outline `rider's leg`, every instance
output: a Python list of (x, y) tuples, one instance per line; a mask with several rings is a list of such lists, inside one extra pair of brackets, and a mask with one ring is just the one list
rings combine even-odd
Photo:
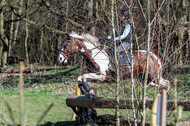
[(125, 52), (126, 51), (127, 52), (130, 48), (130, 44), (127, 42), (122, 42), (118, 48), (115, 50), (118, 52)]

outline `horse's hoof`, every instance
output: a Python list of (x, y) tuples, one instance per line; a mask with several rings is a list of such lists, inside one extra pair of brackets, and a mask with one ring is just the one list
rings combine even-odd
[(90, 99), (92, 99), (94, 96), (91, 94), (87, 93), (85, 96)]
[(95, 97), (95, 93), (94, 90), (90, 90), (85, 96), (91, 99), (94, 97)]
[(93, 89), (92, 88), (89, 92), (89, 94), (93, 95), (94, 97), (95, 95), (95, 93)]
[(172, 100), (172, 98), (169, 92), (167, 94), (167, 100)]
[(168, 93), (171, 89), (171, 83), (168, 81), (166, 84), (166, 89)]

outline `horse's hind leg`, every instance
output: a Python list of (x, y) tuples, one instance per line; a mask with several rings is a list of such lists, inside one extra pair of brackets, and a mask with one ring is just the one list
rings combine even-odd
[(163, 79), (161, 76), (160, 78), (160, 82), (159, 80), (160, 83), (159, 84), (164, 87), (166, 88), (167, 92), (169, 92), (171, 87), (170, 82), (169, 80)]
[(82, 95), (86, 95), (90, 90), (89, 86), (88, 86), (87, 82), (83, 82), (82, 76), (79, 76), (77, 80), (78, 81), (78, 85), (82, 94)]
[(102, 76), (100, 75), (98, 75), (94, 73), (88, 73), (90, 74), (85, 74), (81, 76), (79, 76), (77, 82), (78, 80), (79, 87), (83, 95), (85, 95), (89, 97), (90, 98), (94, 96), (95, 96), (95, 94), (94, 90), (90, 89), (89, 84), (88, 86), (87, 79), (88, 81), (95, 80), (101, 80), (102, 78)]
[(90, 87), (87, 82), (78, 82), (79, 87), (82, 95), (85, 95), (90, 98), (95, 96), (95, 93), (93, 89), (90, 89)]
[(87, 81), (101, 81), (101, 82), (105, 81), (106, 77), (105, 74), (101, 73), (100, 74), (94, 73), (89, 73), (85, 74), (81, 75), (83, 76), (79, 76), (77, 80), (80, 85), (81, 83), (84, 89), (85, 89), (87, 94), (84, 95), (86, 95), (90, 97), (90, 98), (94, 96), (95, 96), (95, 94), (94, 90), (90, 90), (89, 86), (88, 85)]
[(162, 87), (166, 89), (168, 93), (170, 90), (170, 82), (169, 81), (162, 78), (160, 78), (159, 84), (155, 84), (152, 80), (148, 85), (155, 87), (161, 87), (162, 89)]
[(79, 87), (82, 94), (85, 95), (90, 91), (90, 89), (87, 83), (88, 82), (78, 82)]

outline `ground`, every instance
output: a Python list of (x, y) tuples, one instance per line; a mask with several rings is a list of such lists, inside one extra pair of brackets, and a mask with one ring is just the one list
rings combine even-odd
[[(28, 125), (34, 125), (40, 117), (48, 105), (52, 103), (56, 103), (55, 104), (42, 121), (41, 124), (44, 125), (54, 125), (58, 122), (67, 121), (71, 121), (72, 114), (72, 110), (66, 106), (65, 100), (67, 96), (71, 96), (75, 95), (76, 78), (85, 71), (77, 66), (73, 67), (62, 67), (54, 66), (54, 67), (34, 65), (29, 65), (24, 72), (24, 89), (25, 123)], [(14, 117), (17, 123), (19, 122), (19, 91), (18, 87), (19, 79), (18, 75), (19, 71), (18, 65), (16, 66), (9, 66), (6, 71), (0, 74), (0, 101), (4, 101), (4, 102), (0, 102), (0, 116), (1, 114), (0, 124), (11, 123), (10, 115), (6, 105), (5, 106), (5, 100), (9, 103), (12, 109)], [(178, 66), (173, 70), (172, 79), (175, 75), (178, 79), (178, 99), (183, 100), (190, 100), (190, 66)], [(98, 90), (98, 96), (114, 97), (115, 88), (114, 84), (110, 85), (106, 84), (101, 85), (91, 84), (96, 86)], [(121, 83), (122, 90), (121, 97), (130, 97), (130, 79)], [(98, 109), (98, 114), (114, 114), (114, 110), (108, 109)], [(190, 121), (190, 112), (184, 111), (182, 117), (181, 121)], [(154, 95), (154, 90), (148, 87), (147, 98), (152, 99)], [(167, 115), (167, 120), (171, 121), (175, 120), (173, 111), (169, 111)], [(142, 98), (139, 94), (141, 89), (138, 83), (136, 86), (136, 98)], [(132, 113), (131, 110), (121, 110), (121, 114), (126, 115), (127, 112), (129, 117), (132, 117)], [(150, 119), (150, 115), (151, 111), (147, 109), (147, 119)], [(172, 98), (174, 98), (174, 91), (172, 88), (171, 93)]]

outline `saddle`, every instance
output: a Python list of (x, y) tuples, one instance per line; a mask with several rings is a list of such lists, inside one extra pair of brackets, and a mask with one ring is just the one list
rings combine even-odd
[[(131, 64), (131, 62), (132, 60), (134, 65), (135, 61), (133, 58), (131, 53), (129, 52), (127, 52), (127, 54), (124, 52), (120, 53), (120, 55), (118, 57), (119, 66), (130, 66)], [(110, 60), (110, 64), (113, 70), (114, 67), (115, 69), (114, 62), (115, 61), (114, 58), (113, 50), (111, 49), (107, 49), (106, 51), (109, 56)]]
[(133, 60), (133, 65), (135, 61), (132, 57), (132, 54), (129, 52), (127, 52), (127, 54), (124, 52), (120, 54), (118, 60), (119, 58), (119, 65), (123, 66), (122, 65), (130, 66)]

